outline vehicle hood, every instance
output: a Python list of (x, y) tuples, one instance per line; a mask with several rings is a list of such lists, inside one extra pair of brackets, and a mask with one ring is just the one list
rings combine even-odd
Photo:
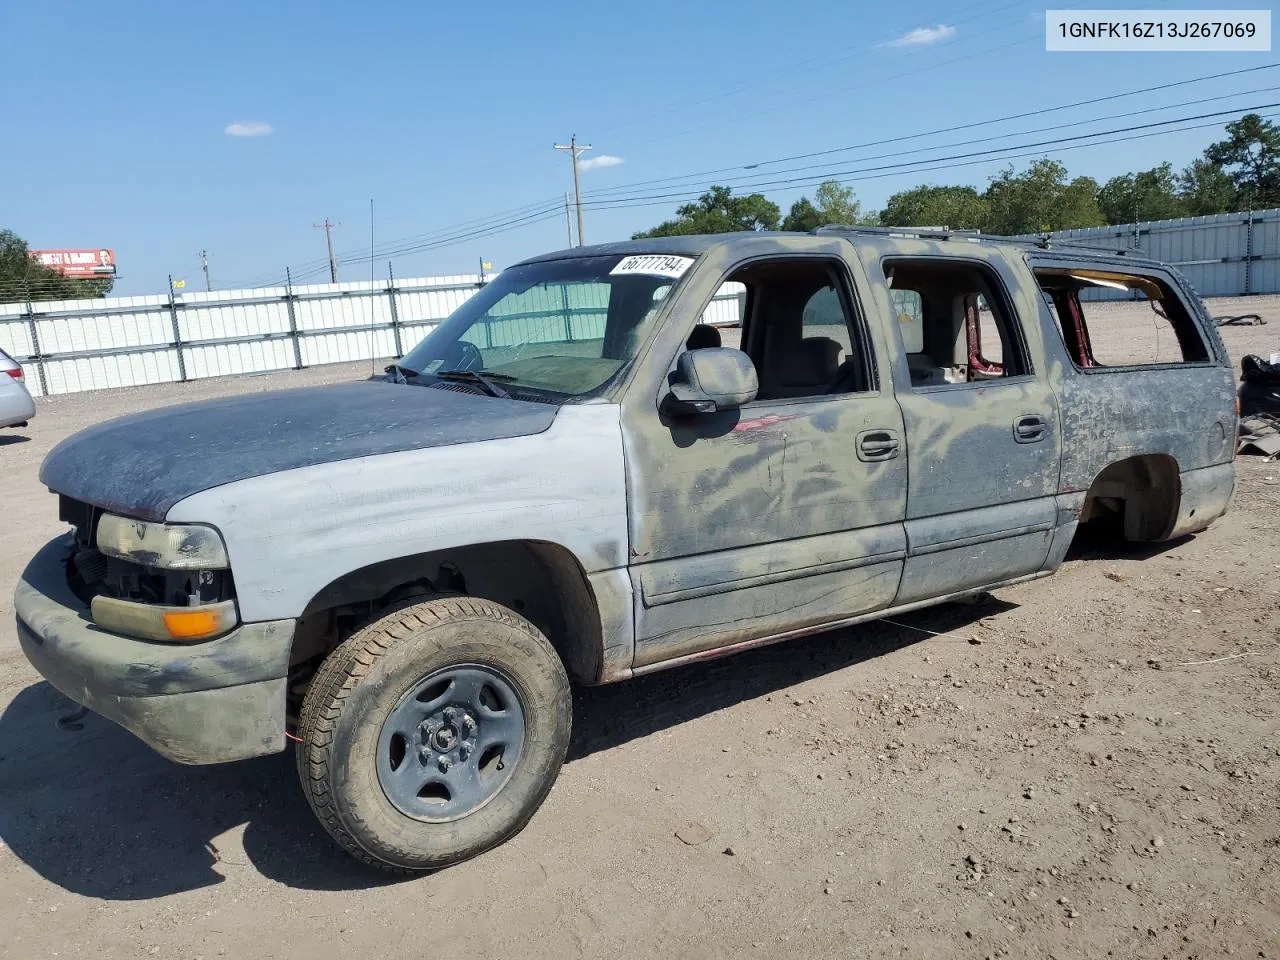
[(330, 462), (416, 449), (538, 434), (552, 425), (558, 406), (497, 398), (432, 387), (366, 381), (245, 395), (162, 408), (101, 423), (63, 440), (47, 455), (39, 479), (53, 491), (124, 515), (160, 521), (175, 503), (198, 492), (243, 479)]

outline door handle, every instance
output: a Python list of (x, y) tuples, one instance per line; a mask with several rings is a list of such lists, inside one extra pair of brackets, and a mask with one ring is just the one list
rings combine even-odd
[(1014, 422), (1013, 427), (1015, 440), (1020, 443), (1026, 443), (1037, 442), (1044, 439), (1048, 431), (1048, 425), (1046, 420), (1043, 416), (1036, 414), (1019, 416)]
[(892, 430), (866, 430), (857, 435), (857, 455), (860, 460), (867, 462), (885, 461), (897, 457), (900, 447), (900, 442), (897, 436)]

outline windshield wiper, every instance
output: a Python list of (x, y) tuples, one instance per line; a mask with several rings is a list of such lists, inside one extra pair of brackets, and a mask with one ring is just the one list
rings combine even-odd
[(436, 371), (435, 376), (441, 379), (466, 380), (477, 383), (482, 386), (489, 395), (498, 398), (507, 399), (511, 398), (508, 393), (492, 381), (499, 380), (510, 382), (516, 380), (516, 377), (504, 374), (471, 370), (457, 370), (455, 371)]
[(409, 378), (418, 376), (419, 372), (403, 366), (393, 363), (384, 368), (384, 373), (390, 374), (389, 379), (391, 383), (407, 383)]

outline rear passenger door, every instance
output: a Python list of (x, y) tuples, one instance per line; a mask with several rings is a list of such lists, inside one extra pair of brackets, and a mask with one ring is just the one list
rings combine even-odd
[(1058, 405), (1043, 366), (1043, 350), (1038, 327), (1028, 327), (1009, 292), (1018, 287), (1009, 267), (999, 255), (880, 257), (871, 253), (876, 262), (863, 261), (886, 316), (892, 316), (900, 350), (895, 354), (893, 374), (903, 418), (908, 453), (907, 558), (896, 605), (986, 586), (1039, 571), (1045, 565), (1056, 520), (1056, 502), (1062, 448)]

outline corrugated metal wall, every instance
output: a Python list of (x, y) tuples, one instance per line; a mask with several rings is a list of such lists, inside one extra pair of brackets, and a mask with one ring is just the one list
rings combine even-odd
[(1266, 210), (1052, 232), (1049, 238), (1111, 249), (1139, 249), (1147, 256), (1175, 266), (1189, 280), (1201, 297), (1280, 293), (1280, 209)]
[[(175, 294), (90, 300), (0, 304), (0, 345), (27, 369), (26, 383), (34, 395), (67, 393), (403, 355), (482, 286), (478, 275), (412, 279), (377, 285), (369, 281)], [(547, 294), (533, 291), (507, 307), (512, 317), (486, 324), (483, 333), (493, 345), (562, 337), (567, 323), (574, 339), (589, 339), (597, 327), (601, 337), (607, 306), (602, 287), (585, 286), (565, 301), (557, 291), (553, 302), (536, 302)], [(703, 319), (718, 325), (738, 322), (738, 291), (725, 284)]]

